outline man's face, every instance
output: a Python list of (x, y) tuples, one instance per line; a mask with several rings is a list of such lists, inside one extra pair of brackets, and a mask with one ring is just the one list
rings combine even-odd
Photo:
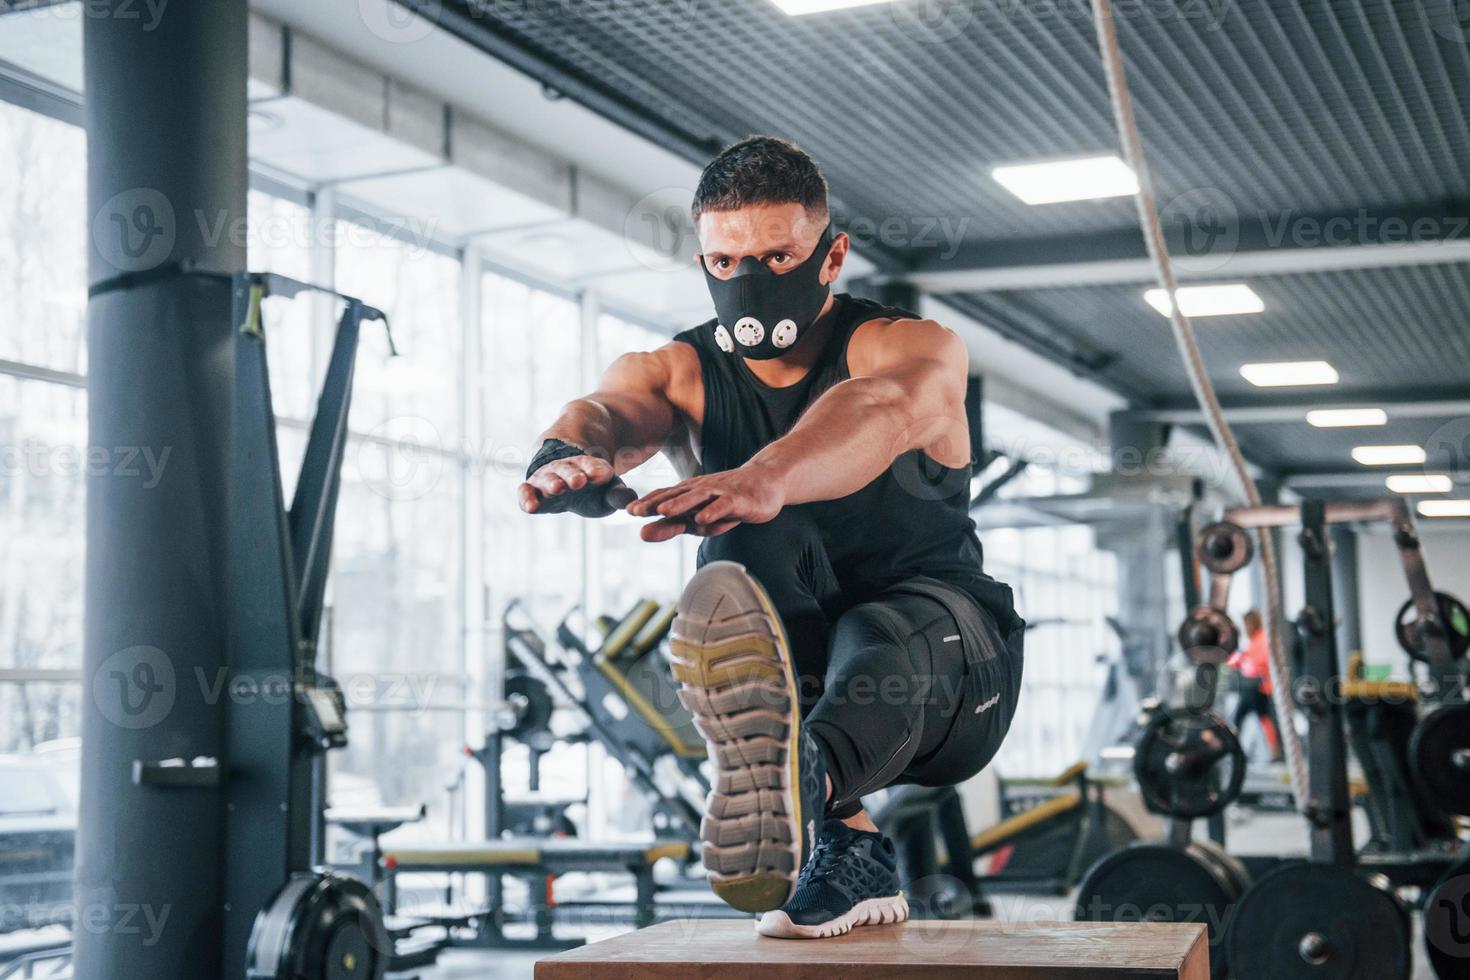
[[(812, 215), (799, 203), (752, 205), (733, 211), (707, 212), (700, 215), (697, 230), (702, 251), (694, 256), (713, 277), (724, 280), (732, 277), (742, 259), (753, 256), (779, 275), (794, 269), (812, 255), (827, 224), (827, 215)], [(848, 247), (847, 235), (839, 234), (821, 271), (821, 282), (828, 285), (836, 279)]]

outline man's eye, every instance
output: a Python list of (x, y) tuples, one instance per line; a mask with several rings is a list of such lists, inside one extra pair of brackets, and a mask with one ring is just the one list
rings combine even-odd
[(768, 264), (775, 265), (780, 265), (786, 263), (789, 259), (789, 255), (786, 253), (775, 253), (768, 257)]

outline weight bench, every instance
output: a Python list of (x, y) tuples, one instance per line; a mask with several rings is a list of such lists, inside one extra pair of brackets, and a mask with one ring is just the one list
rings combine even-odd
[(1128, 923), (1037, 923), (981, 921), (916, 922), (860, 928), (841, 938), (806, 942), (759, 937), (748, 921), (675, 920), (548, 957), (536, 962), (535, 980), (632, 980), (697, 977), (707, 980), (746, 980), (757, 973), (763, 980), (873, 980), (896, 977), (944, 980), (979, 977), (989, 980), (1163, 980), (1208, 980), (1209, 965), (1204, 926), (1196, 924)]
[[(391, 912), (396, 898), (395, 876), (406, 873), (512, 874), (545, 881), (569, 872), (622, 872), (632, 875), (637, 889), (634, 904), (635, 924), (640, 928), (654, 923), (654, 864), (663, 857), (687, 861), (691, 848), (683, 841), (616, 843), (591, 843), (571, 838), (538, 839), (510, 838), (496, 840), (407, 845), (383, 849), (381, 862), (384, 909)], [(500, 928), (504, 910), (493, 909), (478, 918), (476, 938), (454, 944), (482, 948), (566, 948), (582, 941), (553, 939), (554, 906), (547, 886), (545, 905), (534, 908), (536, 938), (528, 940), (505, 937)]]

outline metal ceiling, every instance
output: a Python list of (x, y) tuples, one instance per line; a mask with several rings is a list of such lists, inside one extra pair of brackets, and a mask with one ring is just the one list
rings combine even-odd
[[(1017, 260), (1055, 269), (1058, 284), (1080, 263), (1142, 255), (1132, 202), (1121, 200), (1027, 207), (991, 181), (994, 165), (1115, 151), (1116, 141), (1086, 0), (903, 0), (793, 19), (766, 0), (399, 0), (536, 77), (696, 161), (749, 132), (792, 137), (821, 161), (848, 227), (891, 229), (868, 238), (890, 271), (983, 270)], [(1139, 120), (1160, 200), (1203, 198), (1226, 224), (1225, 247), (1332, 251), (1363, 248), (1348, 261), (1319, 263), (1320, 270), (1248, 277), (1268, 305), (1265, 315), (1199, 320), (1196, 325), (1221, 393), (1243, 404), (1269, 404), (1281, 395), (1241, 383), (1237, 370), (1243, 361), (1324, 357), (1343, 375), (1331, 398), (1366, 392), (1391, 401), (1468, 388), (1463, 365), (1470, 363), (1470, 252), (1424, 251), (1422, 264), (1385, 245), (1383, 218), (1428, 219), (1427, 238), (1465, 246), (1470, 208), (1470, 23), (1456, 18), (1455, 0), (1143, 0), (1115, 5)], [(1163, 319), (1142, 303), (1139, 283), (956, 292), (949, 301), (1059, 361), (1114, 388), (1140, 407), (1174, 404), (1188, 393)], [(1319, 469), (1333, 460), (1302, 457), (1284, 427), (1256, 440), (1266, 465)], [(1348, 221), (1345, 239), (1325, 244), (1297, 234), (1335, 216)]]

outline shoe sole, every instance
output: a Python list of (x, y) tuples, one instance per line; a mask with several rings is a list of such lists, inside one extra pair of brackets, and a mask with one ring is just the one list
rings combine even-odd
[(902, 892), (894, 896), (870, 899), (860, 902), (847, 912), (825, 923), (810, 925), (793, 923), (785, 912), (778, 910), (763, 914), (757, 924), (757, 932), (762, 936), (785, 939), (822, 939), (843, 935), (860, 926), (888, 924), (906, 921), (909, 917), (909, 910)]
[(799, 699), (787, 641), (781, 622), (762, 586), (738, 563), (724, 561), (707, 563), (692, 578), (683, 593), (671, 631), (672, 671), (681, 686), (679, 696), (705, 740), (717, 776), (701, 827), (703, 861), (714, 893), (732, 907), (745, 912), (764, 912), (781, 907), (791, 896), (802, 855), (799, 755)]

